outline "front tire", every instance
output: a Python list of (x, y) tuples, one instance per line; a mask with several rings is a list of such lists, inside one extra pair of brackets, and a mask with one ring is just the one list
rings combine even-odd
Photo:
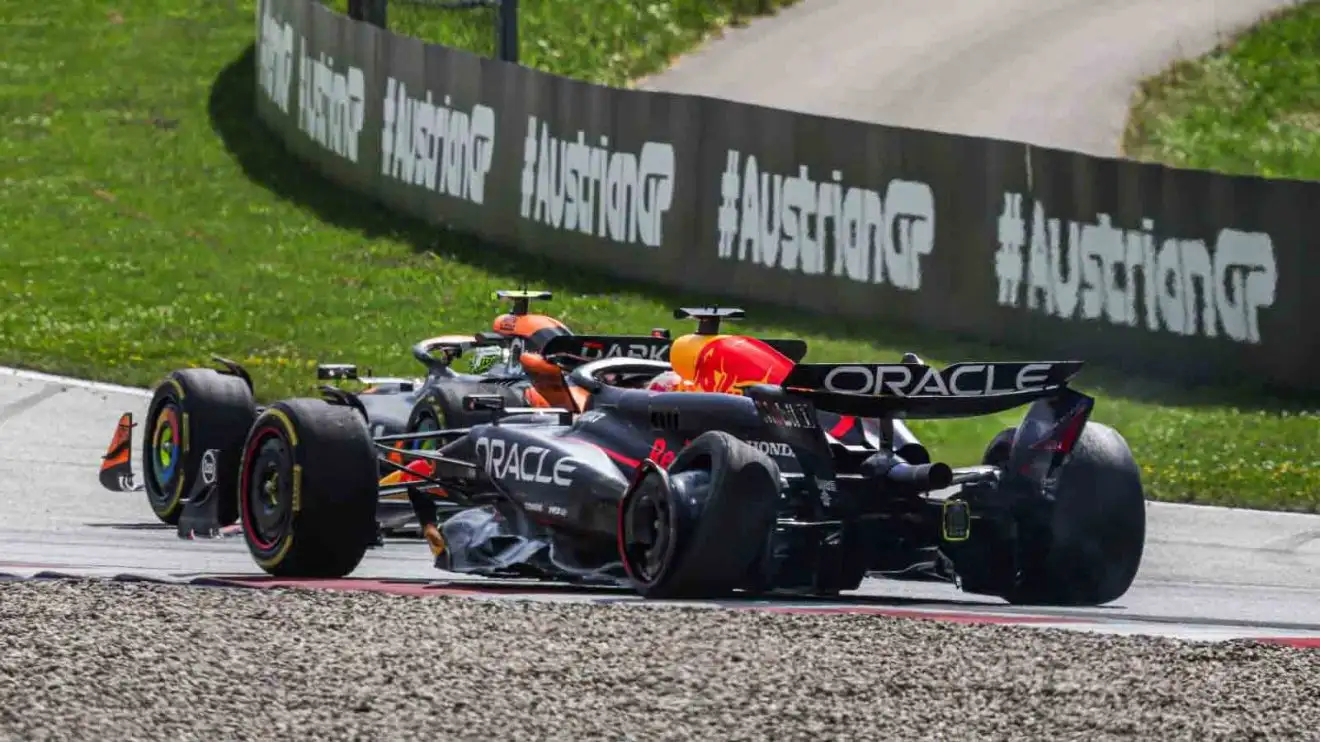
[(277, 403), (259, 416), (246, 440), (238, 473), (238, 497), (245, 541), (256, 563), (268, 574), (283, 577), (345, 577), (354, 571), (367, 551), (376, 542), (377, 457), (370, 433), (356, 410), (315, 399), (296, 399)]
[(200, 471), (201, 461), (207, 449), (217, 449), (217, 514), (221, 526), (232, 524), (238, 517), (237, 501), (227, 496), (235, 489), (235, 478), (244, 438), (257, 415), (257, 408), (250, 389), (242, 379), (206, 367), (172, 371), (156, 388), (147, 411), (147, 426), (143, 439), (142, 462), (145, 492), (151, 509), (158, 519), (169, 525), (177, 525), (186, 500), (190, 495)]
[(667, 471), (654, 469), (620, 501), (618, 540), (621, 559), (636, 591), (646, 598), (721, 598), (746, 585), (755, 563), (761, 558), (776, 521), (781, 473), (770, 457), (725, 432), (703, 432), (679, 453)]

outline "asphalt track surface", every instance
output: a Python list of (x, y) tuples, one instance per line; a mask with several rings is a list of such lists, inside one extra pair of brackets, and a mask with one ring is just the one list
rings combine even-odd
[[(128, 410), (140, 421), (147, 404), (146, 392), (0, 369), (0, 573), (28, 576), (43, 571), (92, 576), (131, 575), (171, 580), (230, 575), (261, 576), (240, 539), (184, 540), (155, 521), (141, 493), (112, 493), (101, 490), (95, 474), (120, 414)], [(1094, 619), (1121, 624), (1146, 621), (1213, 631), (1237, 628), (1246, 635), (1320, 635), (1320, 516), (1181, 506), (1150, 503), (1147, 552), (1135, 586), (1115, 604), (1092, 609), (1030, 610), (1012, 608), (997, 600), (968, 595), (944, 585), (867, 580), (853, 601), (894, 609), (997, 614), (1029, 613)], [(436, 571), (423, 544), (403, 541), (371, 552), (353, 577), (428, 581), (461, 578)], [(134, 440), (135, 460), (141, 440)]]
[(1139, 81), (1178, 59), (1198, 56), (1270, 11), (1295, 4), (1292, 0), (946, 0), (803, 0), (774, 17), (758, 20), (677, 61), (668, 71), (638, 82), (638, 88), (709, 96), (807, 113), (907, 127), (1017, 141), (1102, 156), (1117, 156), (1131, 96)]

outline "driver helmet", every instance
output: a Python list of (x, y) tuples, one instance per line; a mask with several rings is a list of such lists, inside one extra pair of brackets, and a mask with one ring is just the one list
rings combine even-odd
[(661, 392), (673, 391), (679, 388), (683, 381), (682, 376), (673, 370), (669, 370), (661, 373), (651, 379), (647, 384), (646, 388), (648, 391)]

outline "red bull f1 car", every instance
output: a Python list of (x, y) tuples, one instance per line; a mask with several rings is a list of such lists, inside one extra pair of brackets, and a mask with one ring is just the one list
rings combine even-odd
[[(468, 394), (462, 409), (490, 414), (491, 420), (464, 427), (375, 436), (363, 408), (347, 393), (282, 401), (260, 412), (236, 450), (225, 453), (212, 478), (233, 495), (247, 545), (259, 567), (273, 575), (339, 577), (352, 573), (376, 538), (376, 499), (390, 487), (405, 492), (441, 569), (497, 577), (530, 577), (585, 584), (625, 584), (647, 597), (672, 598), (772, 593), (831, 595), (857, 588), (864, 576), (949, 581), (966, 591), (1023, 603), (1095, 605), (1123, 596), (1139, 569), (1145, 538), (1145, 500), (1138, 469), (1121, 435), (1089, 419), (1095, 400), (1067, 386), (1083, 365), (1074, 361), (961, 363), (936, 369), (910, 354), (897, 363), (807, 364), (756, 338), (719, 333), (720, 322), (743, 315), (736, 309), (684, 309), (675, 315), (698, 320), (697, 332), (672, 340), (669, 361), (621, 357), (581, 362), (547, 344), (540, 360), (557, 366), (574, 408), (514, 406), (499, 394)], [(957, 468), (936, 460), (902, 421), (995, 414), (1027, 405), (1023, 421), (989, 441), (981, 462)], [(382, 466), (398, 473), (385, 488), (379, 476)], [(406, 463), (390, 460), (401, 442)]]

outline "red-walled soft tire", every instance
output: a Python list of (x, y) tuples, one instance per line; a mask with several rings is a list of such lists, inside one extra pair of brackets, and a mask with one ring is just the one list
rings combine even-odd
[(244, 444), (237, 479), (237, 496), (245, 541), (256, 563), (269, 574), (282, 577), (345, 577), (353, 572), (376, 539), (378, 487), (376, 450), (366, 424), (355, 410), (316, 399), (295, 399), (277, 403), (258, 416)]

